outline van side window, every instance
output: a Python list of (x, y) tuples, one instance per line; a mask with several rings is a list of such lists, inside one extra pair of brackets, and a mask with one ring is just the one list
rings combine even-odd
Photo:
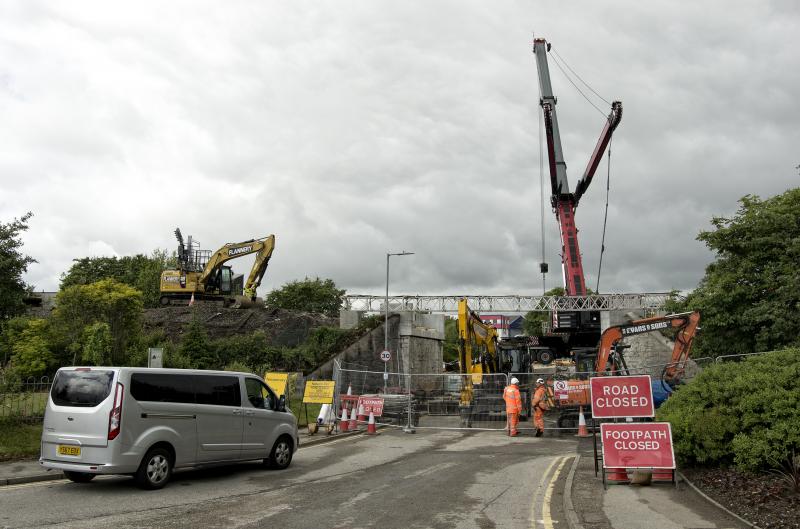
[(252, 406), (256, 408), (271, 410), (275, 409), (277, 400), (276, 400), (273, 392), (259, 380), (250, 378), (246, 378), (245, 383), (248, 399)]
[(133, 373), (131, 377), (131, 396), (138, 401), (185, 403), (195, 403), (193, 378), (191, 375), (147, 373)]
[(241, 406), (241, 396), (238, 376), (214, 375), (195, 375), (195, 381), (196, 403), (201, 404), (221, 405), (230, 406)]

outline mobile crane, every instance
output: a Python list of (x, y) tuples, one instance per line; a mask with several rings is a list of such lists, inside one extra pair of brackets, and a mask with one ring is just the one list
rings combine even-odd
[[(570, 192), (556, 111), (557, 99), (553, 93), (546, 54), (552, 46), (544, 39), (535, 37), (532, 50), (536, 58), (541, 97), (540, 104), (543, 112), (551, 188), (551, 204), (559, 225), (561, 241), (562, 274), (566, 296), (585, 296), (587, 293), (575, 219), (575, 212), (579, 202), (591, 183), (601, 159), (622, 116), (622, 104), (619, 100), (612, 103), (610, 113), (582, 177), (578, 182), (574, 193)], [(566, 343), (566, 349), (553, 341), (558, 335), (541, 337), (539, 342), (552, 348), (556, 356), (564, 356), (564, 352), (579, 347), (595, 347), (600, 336), (600, 312), (563, 311), (553, 315), (553, 333), (562, 333)], [(547, 273), (547, 263), (540, 263), (541, 273)]]
[[(175, 235), (178, 241), (177, 257), (178, 265), (177, 269), (163, 271), (161, 275), (160, 288), (160, 301), (162, 305), (168, 305), (177, 300), (187, 301), (194, 297), (200, 300), (222, 301), (224, 306), (232, 305), (237, 307), (250, 306), (257, 302), (257, 289), (260, 285), (274, 249), (275, 235), (234, 243), (228, 243), (214, 252), (196, 249), (190, 235), (186, 246), (180, 229), (175, 229)], [(246, 283), (242, 281), (242, 276), (234, 276), (231, 267), (224, 265), (227, 261), (251, 254), (257, 254)]]

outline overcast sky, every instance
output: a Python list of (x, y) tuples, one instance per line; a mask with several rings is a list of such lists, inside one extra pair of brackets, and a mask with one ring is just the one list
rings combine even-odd
[[(417, 255), (392, 259), (391, 292), (399, 294), (540, 294), (542, 237), (539, 159), (539, 88), (531, 35), (546, 38), (569, 66), (607, 100), (622, 100), (625, 114), (612, 142), (610, 202), (600, 292), (650, 292), (695, 288), (713, 254), (695, 239), (714, 215), (731, 215), (745, 193), (767, 198), (798, 185), (800, 130), (800, 57), (797, 46), (800, 10), (796, 1), (708, 2), (643, 1), (471, 1), (40, 2), (21, 0), (0, 2), (0, 222), (33, 212), (23, 251), (36, 259), (25, 279), (39, 290), (54, 290), (75, 257), (148, 253), (157, 248), (175, 250), (174, 228), (196, 237), (205, 249), (274, 233), (277, 246), (260, 293), (305, 276), (331, 278), (350, 293), (380, 293), (384, 290), (386, 253), (407, 250)], [(550, 66), (570, 185), (574, 190), (605, 120), (571, 85), (550, 56)], [(603, 222), (607, 166), (604, 160), (576, 215), (588, 286), (596, 287)], [(561, 285), (558, 229), (546, 183), (544, 226), (548, 288)], [(245, 273), (251, 260), (232, 261), (235, 271)]]

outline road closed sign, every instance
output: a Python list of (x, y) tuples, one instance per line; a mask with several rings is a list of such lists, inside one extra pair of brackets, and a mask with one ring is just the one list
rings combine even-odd
[(594, 377), (590, 379), (590, 386), (592, 409), (592, 416), (596, 418), (649, 417), (654, 417), (654, 406), (650, 375), (637, 375), (635, 376), (614, 376)]
[(602, 423), (600, 427), (604, 468), (637, 468), (676, 469), (675, 464), (670, 423)]

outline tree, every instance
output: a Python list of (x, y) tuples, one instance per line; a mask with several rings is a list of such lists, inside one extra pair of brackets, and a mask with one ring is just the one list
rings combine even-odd
[(443, 362), (453, 362), (458, 360), (459, 339), (458, 336), (458, 320), (451, 318), (446, 318), (444, 328), (445, 339), (443, 345)]
[(28, 222), (33, 213), (29, 212), (19, 218), (7, 223), (0, 222), (0, 322), (16, 315), (21, 314), (24, 310), (23, 300), (28, 288), (22, 278), (29, 265), (38, 261), (21, 253), (20, 249), (23, 244), (20, 238), (20, 234), (28, 229)]
[(31, 319), (26, 321), (25, 326), (19, 334), (13, 341), (11, 363), (11, 371), (21, 379), (42, 376), (54, 367), (55, 359), (51, 350), (46, 336), (47, 332), (47, 322), (42, 319)]
[(193, 368), (206, 369), (214, 369), (218, 367), (219, 360), (209, 341), (207, 334), (203, 325), (198, 318), (194, 315), (182, 339), (179, 350), (179, 355), (188, 358)]
[(56, 296), (56, 307), (53, 312), (53, 325), (60, 342), (72, 356), (72, 363), (76, 362), (78, 353), (83, 351), (84, 345), (83, 341), (86, 336), (86, 327), (99, 322), (107, 324), (111, 335), (111, 348), (108, 360), (111, 365), (119, 365), (126, 361), (127, 345), (135, 343), (141, 331), (141, 318), (143, 309), (141, 292), (131, 287), (111, 279), (105, 279), (90, 284), (70, 286), (61, 290)]
[(337, 316), (342, 303), (342, 299), (345, 293), (345, 289), (337, 289), (335, 283), (330, 279), (323, 280), (318, 277), (312, 280), (306, 277), (303, 281), (293, 281), (283, 285), (280, 289), (274, 290), (267, 295), (266, 304), (273, 307), (309, 312), (321, 313), (331, 316)]
[(94, 365), (105, 365), (109, 363), (110, 353), (113, 341), (110, 328), (108, 324), (104, 322), (98, 322), (84, 327), (83, 349), (82, 362)]
[(775, 349), (800, 343), (800, 220), (800, 187), (766, 200), (749, 195), (740, 199), (740, 207), (732, 218), (716, 217), (712, 219), (713, 230), (701, 232), (697, 237), (716, 253), (716, 258), (707, 268), (698, 288), (688, 295), (681, 308), (701, 311), (703, 331), (694, 344), (694, 356), (710, 356), (748, 353)]
[(155, 307), (159, 306), (160, 288), (160, 275), (163, 270), (174, 266), (174, 258), (168, 256), (165, 250), (155, 249), (150, 256), (139, 254), (133, 256), (115, 257), (86, 257), (74, 260), (69, 270), (61, 276), (61, 288), (77, 285), (85, 285), (109, 278), (133, 287), (142, 292), (144, 307)]

